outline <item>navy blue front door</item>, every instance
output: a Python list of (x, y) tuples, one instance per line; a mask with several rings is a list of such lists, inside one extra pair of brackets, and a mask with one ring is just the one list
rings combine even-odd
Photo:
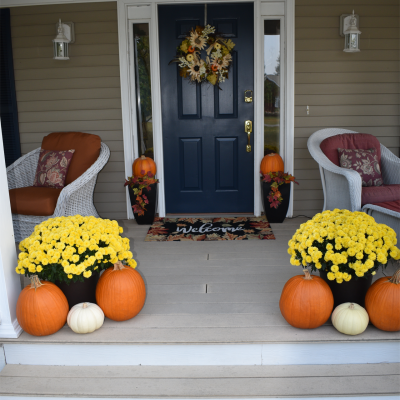
[(177, 47), (189, 31), (197, 26), (204, 26), (204, 4), (186, 5), (160, 5), (158, 9), (159, 13), (159, 33), (161, 76), (164, 171), (166, 206), (166, 213), (237, 213), (254, 212), (254, 162), (253, 133), (251, 133), (252, 152), (247, 152), (247, 135), (245, 131), (245, 120), (253, 120), (253, 104), (244, 100), (245, 90), (253, 90), (253, 61), (254, 57), (253, 42), (253, 3), (221, 3), (207, 5), (207, 23), (216, 27), (216, 31), (229, 37), (235, 44), (229, 78), (220, 85), (222, 90), (209, 84), (194, 84), (179, 76), (178, 64), (167, 65), (175, 56)]

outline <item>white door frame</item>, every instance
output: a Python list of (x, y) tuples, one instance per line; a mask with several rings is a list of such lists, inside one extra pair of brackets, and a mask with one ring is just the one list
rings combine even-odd
[[(132, 39), (132, 23), (145, 22), (149, 23), (152, 95), (154, 156), (157, 167), (157, 176), (160, 181), (158, 195), (158, 213), (162, 217), (166, 215), (165, 198), (163, 152), (161, 104), (160, 71), (158, 33), (158, 4), (193, 4), (193, 1), (153, 0), (142, 1), (136, 0), (118, 0), (118, 26), (123, 130), (125, 165), (126, 176), (130, 176), (134, 159), (138, 157), (136, 116), (135, 101), (135, 84)], [(254, 3), (254, 47), (255, 51), (254, 70), (254, 178), (254, 215), (259, 216), (262, 210), (261, 199), (259, 169), (260, 163), (263, 156), (264, 127), (263, 98), (264, 66), (263, 23), (264, 19), (280, 19), (284, 28), (281, 29), (282, 35), (281, 55), (284, 72), (282, 81), (284, 86), (282, 98), (284, 112), (283, 127), (285, 134), (281, 154), (285, 162), (285, 170), (293, 175), (293, 156), (294, 139), (293, 135), (294, 119), (294, 0), (271, 1), (267, 0), (199, 0), (198, 3), (229, 2), (239, 2), (250, 1)], [(128, 218), (133, 218), (132, 211), (127, 191), (127, 212)], [(293, 195), (291, 201), (287, 216), (291, 217), (293, 212)]]

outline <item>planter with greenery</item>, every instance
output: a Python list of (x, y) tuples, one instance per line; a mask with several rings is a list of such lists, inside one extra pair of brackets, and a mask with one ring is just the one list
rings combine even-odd
[(95, 290), (100, 271), (104, 270), (112, 266), (119, 260), (132, 267), (136, 268), (136, 261), (132, 259), (132, 255), (128, 238), (123, 238), (119, 235), (124, 231), (116, 221), (104, 220), (100, 218), (76, 216), (51, 218), (36, 226), (31, 236), (22, 241), (19, 246), (21, 251), (16, 272), (28, 276), (37, 275), (40, 279), (55, 283), (66, 295), (70, 308), (76, 304), (83, 302), (95, 303)]
[(397, 241), (395, 231), (388, 226), (376, 223), (372, 217), (362, 212), (352, 212), (348, 210), (336, 210), (316, 214), (312, 219), (301, 225), (289, 242), (288, 252), (291, 256), (291, 264), (309, 268), (313, 271), (319, 270), (321, 277), (329, 284), (334, 296), (334, 307), (340, 304), (348, 302), (356, 303), (363, 306), (366, 293), (376, 272), (379, 267), (386, 267), (389, 260), (400, 260), (400, 251), (396, 246)]

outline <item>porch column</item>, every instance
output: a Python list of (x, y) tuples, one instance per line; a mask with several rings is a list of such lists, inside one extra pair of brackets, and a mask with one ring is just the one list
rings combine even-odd
[(0, 338), (16, 338), (21, 334), (22, 330), (18, 323), (16, 316), (16, 305), (19, 294), (21, 290), (20, 277), (15, 271), (17, 264), (17, 258), (11, 210), (8, 191), (8, 186), (2, 134), (0, 124), (0, 219), (1, 223), (0, 230)]

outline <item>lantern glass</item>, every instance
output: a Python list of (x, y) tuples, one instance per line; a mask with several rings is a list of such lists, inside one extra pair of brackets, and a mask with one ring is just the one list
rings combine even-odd
[(356, 33), (350, 33), (345, 35), (345, 51), (351, 52), (355, 52), (359, 51), (359, 35)]
[(54, 58), (57, 59), (69, 59), (68, 48), (68, 44), (67, 42), (63, 42), (55, 41), (54, 44)]

